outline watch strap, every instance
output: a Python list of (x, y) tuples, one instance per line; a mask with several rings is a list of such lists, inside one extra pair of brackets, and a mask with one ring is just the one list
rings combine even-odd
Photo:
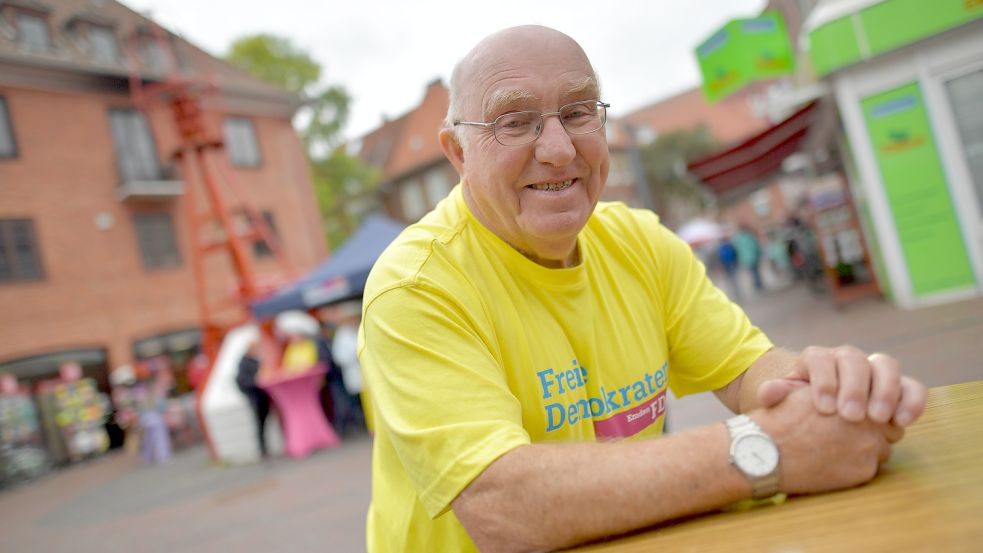
[[(745, 474), (752, 486), (752, 499), (757, 500), (765, 499), (774, 496), (780, 492), (779, 475), (777, 464), (775, 469), (765, 476), (755, 477)], [(749, 434), (759, 434), (773, 442), (768, 434), (763, 431), (757, 423), (747, 415), (741, 414), (726, 420), (726, 425), (731, 438), (732, 444), (742, 436)]]

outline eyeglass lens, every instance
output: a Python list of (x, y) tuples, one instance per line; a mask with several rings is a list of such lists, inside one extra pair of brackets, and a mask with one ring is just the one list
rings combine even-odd
[[(503, 114), (496, 119), (494, 129), (496, 137), (503, 145), (517, 145), (527, 143), (537, 139), (546, 121), (541, 111), (522, 111)], [(560, 110), (558, 116), (563, 127), (569, 134), (585, 134), (596, 131), (602, 127), (605, 121), (605, 108), (595, 101), (565, 105)]]

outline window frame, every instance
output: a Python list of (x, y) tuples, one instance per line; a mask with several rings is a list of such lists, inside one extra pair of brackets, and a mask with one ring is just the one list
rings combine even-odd
[(15, 159), (19, 157), (19, 152), (10, 109), (5, 96), (0, 95), (0, 123), (0, 132), (5, 132), (10, 142), (11, 150), (8, 154), (0, 150), (0, 160), (9, 159)]
[[(423, 183), (418, 179), (412, 179), (403, 182), (399, 185), (398, 190), (400, 210), (404, 220), (413, 222), (417, 221), (425, 215), (429, 210), (426, 194)], [(418, 202), (419, 206), (410, 206), (406, 199)], [(407, 207), (414, 207), (415, 209), (411, 212)]]
[[(0, 254), (10, 266), (10, 277), (5, 278), (0, 272), (0, 285), (30, 282), (38, 282), (46, 280), (46, 274), (41, 253), (40, 243), (33, 218), (1, 218), (0, 224)], [(26, 224), (27, 234), (30, 244), (30, 254), (36, 267), (36, 274), (26, 276), (20, 273), (20, 264), (16, 246), (14, 242), (13, 233), (14, 224)]]
[[(121, 184), (129, 182), (164, 180), (164, 166), (161, 162), (155, 138), (149, 120), (141, 110), (132, 107), (122, 106), (111, 106), (107, 111), (107, 118), (109, 125), (110, 137), (115, 157), (117, 173)], [(113, 126), (113, 113), (123, 113), (135, 115), (142, 119), (144, 129), (146, 133), (155, 169), (154, 174), (149, 178), (137, 178), (127, 175), (123, 167), (123, 158), (120, 154)]]
[[(263, 163), (263, 155), (255, 122), (251, 117), (236, 115), (227, 115), (223, 122), (223, 138), (225, 142), (225, 146), (230, 164), (234, 167), (242, 169), (257, 169), (262, 167)], [(249, 134), (255, 154), (255, 160), (244, 160), (236, 155), (234, 151), (238, 144), (235, 134), (239, 129), (231, 129), (230, 125), (237, 125), (244, 124), (249, 130)]]
[[(423, 185), (429, 210), (435, 208), (438, 203), (449, 196), (454, 186), (445, 169), (442, 164), (430, 169), (424, 174), (423, 181)], [(441, 193), (440, 197), (436, 197), (435, 191)], [(439, 184), (440, 190), (434, 190)]]
[[(23, 9), (15, 9), (13, 16), (15, 29), (16, 33), (14, 41), (19, 49), (30, 52), (48, 52), (52, 51), (54, 47), (51, 30), (47, 14)], [(44, 34), (45, 44), (40, 49), (23, 42), (22, 24), (21, 17), (30, 18), (34, 18), (40, 22), (44, 30)]]
[[(133, 213), (131, 219), (143, 269), (147, 271), (160, 271), (172, 269), (179, 269), (184, 265), (184, 261), (180, 246), (173, 214), (167, 211), (144, 211)], [(169, 227), (169, 234), (170, 244), (173, 248), (174, 261), (166, 262), (167, 256), (157, 251), (152, 251), (154, 244), (148, 244), (144, 239), (150, 240), (154, 236), (145, 236), (141, 233), (142, 221), (165, 221)], [(158, 256), (165, 261), (158, 260)], [(153, 227), (150, 232), (154, 232)]]
[(167, 71), (169, 67), (168, 57), (163, 45), (156, 36), (146, 33), (139, 33), (137, 40), (137, 54), (140, 64), (150, 72), (158, 73), (162, 73)]
[[(983, 145), (983, 141), (970, 143), (968, 139), (976, 137), (967, 136), (968, 127), (966, 123), (968, 113), (961, 110), (970, 105), (956, 102), (962, 98), (957, 98), (953, 86), (957, 81), (970, 78), (978, 78), (983, 79), (983, 65), (979, 65), (968, 71), (963, 72), (940, 79), (940, 85), (945, 94), (945, 100), (952, 115), (953, 123), (953, 134), (958, 138), (959, 154), (968, 175), (968, 189), (975, 198), (975, 205), (979, 214), (983, 216), (983, 171), (978, 171), (975, 158), (979, 155), (983, 162), (983, 149), (976, 150)], [(978, 97), (975, 93), (967, 96)], [(956, 111), (958, 106), (961, 111)]]
[[(123, 61), (123, 55), (115, 27), (106, 25), (89, 23), (85, 29), (88, 53), (92, 60), (99, 63), (113, 64), (117, 64)], [(105, 33), (111, 38), (113, 50), (111, 58), (104, 59), (96, 55), (97, 50), (94, 38), (98, 33)]]

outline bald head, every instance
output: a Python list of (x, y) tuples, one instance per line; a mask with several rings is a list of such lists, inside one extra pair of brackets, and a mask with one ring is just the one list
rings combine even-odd
[[(556, 59), (575, 59), (589, 69), (589, 76), (580, 78), (566, 85), (571, 94), (590, 89), (596, 90), (599, 95), (599, 85), (596, 74), (583, 50), (577, 42), (567, 35), (554, 29), (536, 25), (526, 25), (506, 29), (493, 34), (480, 41), (454, 68), (450, 83), (450, 104), (444, 124), (451, 128), (455, 120), (475, 119), (486, 120), (489, 115), (513, 103), (524, 100), (536, 100), (523, 90), (497, 89), (488, 92), (485, 98), (475, 98), (483, 92), (475, 89), (485, 83), (482, 77), (493, 74), (507, 75), (516, 61), (524, 59), (531, 52), (548, 55), (555, 54)], [(480, 113), (465, 113), (467, 106), (474, 106), (480, 104)], [(460, 143), (464, 145), (462, 129), (458, 127), (454, 130)]]

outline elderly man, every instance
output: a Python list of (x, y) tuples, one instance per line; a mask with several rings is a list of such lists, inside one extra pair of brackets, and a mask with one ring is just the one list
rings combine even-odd
[[(820, 492), (858, 485), (872, 478), (904, 430), (924, 410), (925, 387), (900, 375), (896, 361), (885, 355), (870, 356), (851, 347), (809, 348), (798, 356), (775, 347), (708, 279), (687, 245), (661, 226), (653, 213), (597, 202), (610, 168), (605, 133), (606, 110), (592, 65), (576, 42), (553, 29), (531, 26), (507, 29), (483, 40), (454, 68), (447, 125), (438, 141), (463, 181), (434, 211), (403, 233), (377, 263), (366, 287), (360, 357), (377, 416), (373, 463), (373, 496), (368, 518), (369, 551), (539, 551), (560, 548), (690, 514), (711, 511), (745, 499)], [(662, 431), (667, 387), (680, 395), (712, 390), (738, 416), (728, 421), (658, 439)]]

